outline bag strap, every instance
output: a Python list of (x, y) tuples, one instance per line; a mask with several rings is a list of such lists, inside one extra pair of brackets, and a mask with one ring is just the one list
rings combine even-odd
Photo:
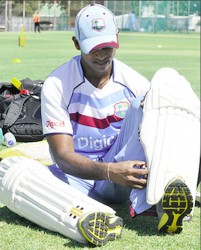
[(19, 116), (20, 116), (23, 105), (26, 101), (28, 99), (32, 96), (29, 95), (21, 97), (20, 95), (16, 95), (10, 105), (4, 122), (3, 127), (5, 129), (11, 126), (15, 123)]
[(0, 95), (3, 96), (10, 95), (14, 95), (19, 93), (19, 90), (12, 84), (8, 82), (4, 82), (0, 83)]

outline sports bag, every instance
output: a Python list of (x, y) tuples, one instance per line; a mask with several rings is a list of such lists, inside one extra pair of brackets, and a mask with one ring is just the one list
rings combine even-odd
[(43, 81), (39, 80), (33, 81), (28, 78), (21, 80), (21, 90), (17, 89), (12, 83), (0, 83), (0, 126), (4, 134), (7, 132), (11, 132), (15, 136), (17, 141), (22, 142), (30, 142), (39, 141), (44, 138), (42, 130), (41, 107), (41, 99), (40, 97)]

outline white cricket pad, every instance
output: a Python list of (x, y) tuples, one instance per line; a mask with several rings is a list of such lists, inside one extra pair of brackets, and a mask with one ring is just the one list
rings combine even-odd
[(0, 200), (11, 210), (21, 216), (49, 230), (60, 233), (63, 235), (82, 243), (86, 243), (86, 241), (82, 235), (78, 232), (77, 223), (78, 220), (84, 213), (100, 211), (115, 215), (115, 211), (111, 208), (85, 195), (76, 189), (58, 179), (49, 171), (47, 167), (36, 161), (23, 157), (14, 156), (3, 159), (0, 163)]
[(140, 130), (140, 136), (147, 160), (149, 172), (147, 188), (147, 202), (152, 205), (159, 202), (163, 195), (165, 187), (171, 179), (178, 177), (182, 177), (190, 189), (194, 198), (195, 198), (197, 178), (198, 176), (200, 152), (200, 101), (193, 91), (189, 82), (175, 70), (170, 68), (161, 68), (153, 77), (151, 84), (151, 88), (145, 99), (144, 108), (143, 112), (144, 112)]

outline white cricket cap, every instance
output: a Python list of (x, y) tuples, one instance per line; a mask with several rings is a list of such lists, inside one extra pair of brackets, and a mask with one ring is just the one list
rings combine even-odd
[(114, 17), (113, 13), (108, 9), (102, 5), (97, 4), (93, 4), (86, 7), (79, 11), (76, 17), (75, 24), (75, 36), (79, 43), (81, 49), (84, 54), (88, 54), (93, 51), (104, 47), (119, 48), (118, 37), (118, 28), (116, 23)]

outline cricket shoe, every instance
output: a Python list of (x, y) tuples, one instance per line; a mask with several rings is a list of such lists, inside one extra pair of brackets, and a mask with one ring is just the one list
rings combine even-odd
[(115, 240), (121, 237), (122, 230), (123, 226), (123, 221), (120, 217), (102, 212), (91, 212), (93, 213), (88, 213), (83, 215), (78, 221), (78, 228), (80, 232), (86, 240), (94, 245), (98, 246), (102, 246), (106, 244), (109, 241)]
[(188, 217), (191, 212), (193, 208), (193, 198), (191, 194), (191, 192), (189, 188), (182, 179), (178, 178), (179, 179), (174, 179), (170, 182), (168, 184), (165, 189), (164, 194), (161, 201), (157, 204), (157, 211), (159, 219), (158, 230), (161, 233), (179, 233), (182, 231), (183, 225), (183, 221)]

